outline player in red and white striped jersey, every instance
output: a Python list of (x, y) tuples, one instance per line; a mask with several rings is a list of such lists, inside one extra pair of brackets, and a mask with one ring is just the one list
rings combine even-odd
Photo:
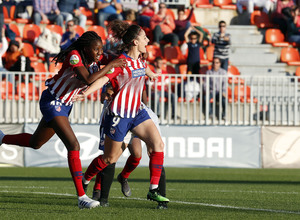
[(94, 176), (110, 164), (115, 163), (118, 159), (123, 140), (129, 130), (145, 142), (150, 153), (150, 162), (149, 166), (150, 172), (150, 188), (146, 198), (159, 202), (167, 202), (170, 200), (158, 194), (158, 185), (162, 170), (164, 155), (164, 145), (158, 130), (145, 109), (141, 108), (141, 100), (145, 77), (146, 73), (152, 79), (157, 78), (158, 74), (153, 73), (147, 65), (145, 61), (141, 59), (142, 53), (146, 53), (146, 46), (149, 40), (141, 27), (137, 25), (129, 25), (124, 22), (120, 23), (116, 23), (120, 28), (120, 33), (115, 33), (115, 36), (122, 37), (125, 54), (123, 51), (119, 58), (125, 58), (128, 65), (124, 68), (115, 68), (111, 70), (111, 74), (107, 74), (103, 77), (93, 83), (88, 90), (84, 92), (84, 95), (77, 95), (74, 100), (81, 100), (87, 95), (102, 87), (106, 83), (110, 80), (115, 91), (109, 114), (106, 115), (104, 124), (105, 142), (105, 149), (104, 154), (94, 159), (85, 173), (82, 184), (87, 185)]
[[(111, 68), (123, 66), (125, 64), (125, 60), (120, 59), (107, 63), (105, 58), (101, 59), (103, 53), (102, 48), (102, 39), (94, 32), (90, 31), (86, 32), (65, 50), (62, 51), (53, 59), (57, 62), (63, 62), (63, 66), (59, 73), (52, 78), (47, 80), (46, 84), (49, 88), (43, 91), (40, 102), (40, 108), (43, 116), (34, 134), (23, 133), (14, 135), (4, 135), (0, 130), (0, 143), (11, 144), (38, 149), (52, 137), (56, 133), (65, 145), (68, 151), (68, 163), (78, 197), (78, 204), (79, 208), (93, 208), (100, 205), (98, 201), (95, 201), (87, 197), (83, 189), (82, 182), (82, 173), (81, 162), (79, 156), (80, 145), (70, 125), (68, 117), (72, 108), (72, 103), (71, 98), (76, 94), (84, 89), (89, 85), (109, 71)], [(99, 69), (99, 61), (105, 61), (106, 66), (102, 69)]]

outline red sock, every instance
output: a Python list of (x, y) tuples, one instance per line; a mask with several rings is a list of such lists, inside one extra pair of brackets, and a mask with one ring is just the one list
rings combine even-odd
[(32, 136), (32, 134), (24, 133), (20, 133), (22, 134), (9, 135), (5, 135), (2, 141), (3, 143), (8, 144), (21, 146), (30, 147), (29, 141), (30, 143), (30, 139)]
[(142, 157), (138, 158), (133, 157), (135, 156), (130, 155), (126, 162), (126, 163), (121, 173), (121, 174), (123, 178), (128, 178), (132, 171), (139, 165), (141, 158)]
[(69, 151), (68, 154), (68, 162), (70, 171), (76, 188), (77, 194), (79, 196), (83, 196), (85, 193), (83, 189), (82, 182), (82, 170), (81, 163), (79, 155), (79, 151)]
[(91, 164), (89, 166), (84, 175), (85, 179), (88, 181), (90, 181), (93, 177), (107, 166), (107, 164), (103, 161), (102, 156), (101, 154), (100, 156), (99, 156), (93, 160)]
[(163, 164), (164, 158), (164, 152), (152, 152), (150, 155), (150, 162), (149, 166), (150, 172), (150, 184), (158, 185), (159, 183), (160, 178)]
[(95, 185), (94, 186), (94, 190), (101, 190), (101, 176), (99, 172), (96, 176)]

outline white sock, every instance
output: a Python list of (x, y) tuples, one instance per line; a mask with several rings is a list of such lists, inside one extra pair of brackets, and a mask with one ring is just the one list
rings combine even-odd
[(85, 184), (89, 184), (91, 182), (87, 180), (86, 180), (84, 176), (82, 178), (82, 182)]
[(150, 190), (152, 190), (158, 188), (158, 185), (154, 184), (150, 184), (150, 188), (149, 186)]

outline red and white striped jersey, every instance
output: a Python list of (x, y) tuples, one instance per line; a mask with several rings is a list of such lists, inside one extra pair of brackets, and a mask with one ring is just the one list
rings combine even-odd
[(146, 61), (139, 58), (135, 60), (127, 55), (128, 54), (124, 53), (118, 57), (127, 59), (127, 64), (125, 68), (115, 68), (110, 71), (113, 73), (105, 75), (110, 79), (114, 91), (114, 95), (113, 100), (111, 104), (111, 110), (114, 114), (118, 115), (123, 118), (134, 118), (140, 109), (141, 103), (142, 94), (144, 86), (145, 81), (145, 77), (147, 65)]
[[(60, 99), (63, 104), (67, 105), (72, 105), (72, 97), (77, 94), (86, 89), (87, 85), (80, 80), (74, 70), (75, 67), (84, 66), (80, 53), (76, 50), (72, 50), (67, 57), (63, 63), (62, 67), (56, 75), (46, 81), (46, 85), (49, 89), (52, 95), (54, 95), (56, 99)], [(105, 64), (109, 63), (109, 58), (105, 55), (100, 58), (99, 63), (93, 62), (89, 67), (89, 73), (91, 74), (96, 72), (100, 70), (99, 66)]]

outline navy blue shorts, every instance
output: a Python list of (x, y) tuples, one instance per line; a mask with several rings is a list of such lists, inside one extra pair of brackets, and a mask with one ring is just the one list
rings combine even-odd
[(59, 116), (63, 116), (68, 117), (71, 111), (72, 107), (72, 105), (68, 106), (64, 105), (60, 100), (55, 99), (55, 97), (50, 93), (51, 92), (47, 89), (43, 91), (40, 101), (40, 109), (42, 113), (43, 117), (43, 118), (46, 122), (50, 122), (54, 117)]
[(149, 119), (150, 119), (150, 117), (145, 109), (143, 109), (137, 114), (135, 118), (121, 118), (120, 116), (114, 115), (109, 114), (105, 116), (104, 127), (104, 133), (113, 140), (116, 141), (121, 142), (125, 139), (124, 138), (130, 129), (131, 130), (143, 122)]

